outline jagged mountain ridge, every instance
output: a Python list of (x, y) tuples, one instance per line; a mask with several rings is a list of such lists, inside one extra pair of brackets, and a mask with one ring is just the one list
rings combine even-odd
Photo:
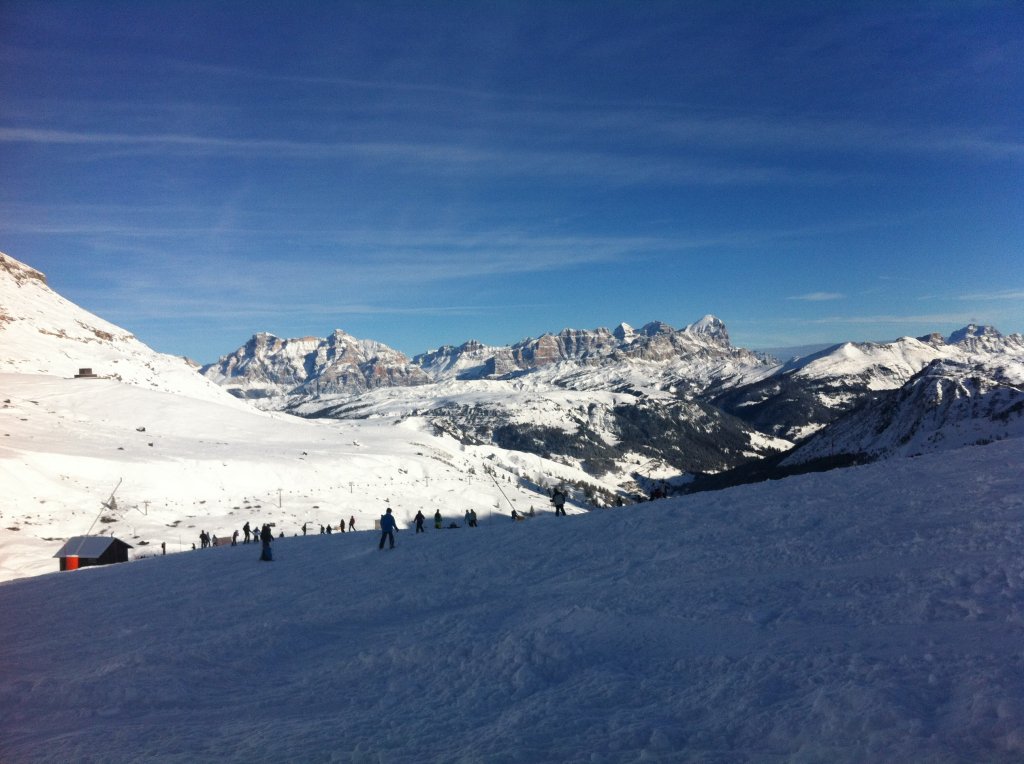
[[(622, 322), (612, 332), (603, 327), (591, 330), (564, 329), (556, 334), (545, 334), (537, 338), (529, 338), (505, 348), (492, 348), (489, 356), (469, 373), (463, 372), (458, 378), (499, 377), (520, 372), (538, 370), (558, 363), (571, 362), (585, 366), (603, 365), (632, 359), (652, 361), (663, 361), (733, 351), (725, 325), (719, 318), (710, 315), (679, 330), (659, 321), (651, 322), (636, 330)], [(452, 365), (447, 362), (436, 366), (436, 358), (460, 354), (464, 349), (477, 354), (484, 346), (468, 343), (447, 353), (436, 351), (418, 356), (414, 360), (426, 369), (434, 379), (444, 378), (446, 369)]]
[[(638, 330), (621, 323), (614, 331), (566, 329), (504, 347), (491, 347), (475, 341), (439, 348), (411, 359), (379, 344), (348, 339), (358, 351), (343, 358), (329, 352), (333, 340), (281, 340), (258, 334), (245, 347), (203, 371), (211, 378), (264, 406), (312, 418), (425, 417), (436, 429), (466, 442), (555, 458), (597, 476), (605, 476), (630, 494), (653, 476), (678, 476), (691, 472), (727, 470), (775, 450), (790, 448), (790, 442), (764, 436), (749, 424), (696, 398), (708, 385), (725, 379), (744, 380), (769, 373), (775, 364), (761, 355), (731, 345), (725, 324), (717, 317), (709, 316), (678, 330), (662, 322), (650, 322)], [(357, 360), (363, 365), (345, 376), (336, 373), (339, 364)], [(399, 375), (385, 373), (398, 367)]]
[(952, 333), (948, 340), (938, 333), (919, 338), (906, 337), (887, 343), (844, 343), (782, 365), (771, 374), (750, 383), (710, 390), (712, 403), (775, 436), (797, 441), (812, 435), (854, 408), (874, 392), (899, 389), (929, 364), (944, 360), (965, 364), (984, 363), (1004, 358), (1024, 358), (1024, 338), (1019, 334), (1003, 335), (993, 327), (972, 325)]
[[(264, 399), (329, 394), (360, 394), (379, 387), (417, 385), (445, 380), (501, 379), (562, 365), (557, 376), (568, 380), (574, 370), (601, 367), (607, 369), (633, 361), (680, 362), (685, 366), (710, 366), (718, 370), (712, 376), (718, 380), (722, 366), (732, 364), (731, 373), (765, 372), (772, 364), (762, 356), (731, 345), (724, 322), (712, 315), (678, 330), (662, 322), (650, 322), (638, 330), (621, 323), (613, 332), (603, 328), (588, 330), (567, 329), (520, 341), (514, 345), (495, 347), (471, 340), (457, 346), (446, 345), (410, 358), (378, 341), (357, 339), (338, 329), (327, 338), (281, 339), (266, 333), (254, 335), (243, 347), (202, 368), (203, 375), (240, 397)], [(676, 372), (676, 381), (703, 377), (683, 367)], [(621, 374), (621, 382), (629, 382), (633, 375)], [(279, 401), (277, 405), (288, 406), (291, 401)]]
[[(732, 345), (724, 323), (712, 315), (679, 330), (656, 320), (637, 330), (623, 323), (611, 331), (566, 329), (499, 348), (471, 340), (459, 346), (444, 346), (409, 359), (376, 343), (368, 343), (363, 372), (328, 386), (301, 373), (323, 375), (324, 341), (305, 341), (306, 362), (284, 380), (291, 393), (267, 399), (266, 404), (302, 416), (346, 419), (377, 416), (428, 417), (436, 428), (470, 443), (485, 443), (562, 460), (596, 475), (618, 475), (618, 486), (631, 491), (654, 474), (669, 475), (727, 471), (788, 448), (820, 431), (880, 392), (899, 390), (932, 362), (943, 360), (965, 364), (1024, 356), (1024, 339), (1019, 335), (1004, 336), (992, 327), (970, 325), (945, 338), (938, 334), (883, 343), (848, 342), (784, 363)], [(250, 386), (269, 377), (265, 369), (281, 369), (281, 358), (250, 353), (252, 368), (239, 367), (236, 376)], [(480, 400), (473, 383), (495, 383)], [(399, 374), (386, 374), (387, 363), (398, 364)], [(581, 393), (570, 400), (557, 391)], [(410, 379), (409, 368), (423, 371)]]
[(204, 376), (241, 398), (269, 398), (282, 395), (357, 394), (382, 386), (412, 386), (429, 382), (428, 376), (402, 353), (374, 340), (358, 339), (341, 330), (336, 330), (326, 339), (311, 337), (292, 339), (282, 339), (267, 333), (256, 334), (243, 347), (200, 370)]
[[(872, 395), (859, 406), (795, 449), (781, 462), (784, 467), (840, 457), (869, 461), (895, 456), (914, 456), (935, 451), (985, 443), (1004, 438), (1024, 435), (1024, 363), (1019, 360), (971, 362), (937, 358), (899, 388)], [(973, 337), (969, 335), (954, 343), (970, 342)]]
[[(724, 323), (711, 315), (681, 329), (654, 321), (637, 330), (623, 323), (613, 330), (565, 330), (496, 349), (473, 341), (410, 358), (378, 341), (357, 339), (338, 329), (328, 337), (285, 340), (263, 333), (204, 372), (239, 397), (261, 397), (260, 406), (309, 417), (352, 419), (380, 416), (429, 421), (436, 429), (466, 442), (542, 456), (588, 472), (627, 494), (654, 478), (683, 480), (688, 473), (726, 471), (791, 448), (793, 442), (821, 429), (882, 391), (897, 390), (935, 359), (980, 364), (1024, 358), (1024, 337), (1002, 335), (992, 327), (970, 325), (947, 339), (938, 334), (886, 343), (846, 343), (784, 364), (732, 345)], [(80, 366), (97, 366), (99, 375), (194, 396), (224, 397), (224, 391), (202, 379), (181, 359), (154, 353), (128, 333), (78, 308), (49, 290), (41, 273), (4, 255), (4, 312), (0, 320), (8, 370), (70, 375)], [(470, 385), (475, 382), (491, 385), (485, 395)], [(49, 337), (61, 347), (44, 349)], [(983, 408), (973, 410), (982, 419), (990, 414)]]

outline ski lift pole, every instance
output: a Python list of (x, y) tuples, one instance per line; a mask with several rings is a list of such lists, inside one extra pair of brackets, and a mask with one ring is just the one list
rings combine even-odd
[(110, 494), (110, 496), (106, 502), (101, 502), (101, 509), (86, 533), (86, 536), (90, 535), (95, 525), (99, 520), (105, 510), (111, 510), (116, 509), (116, 502), (114, 498), (116, 491), (122, 483), (123, 478), (120, 478), (117, 484)]
[(515, 510), (514, 506), (505, 493), (498, 482), (495, 476), (492, 472), (488, 470), (488, 474), (492, 477), (492, 480), (495, 484), (501, 494), (505, 499), (508, 503), (511, 509)]

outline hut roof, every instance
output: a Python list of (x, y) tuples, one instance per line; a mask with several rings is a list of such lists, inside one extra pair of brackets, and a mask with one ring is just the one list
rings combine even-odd
[(77, 555), (83, 558), (100, 558), (112, 543), (117, 542), (129, 548), (133, 546), (111, 536), (77, 536), (69, 539), (53, 557), (57, 558)]

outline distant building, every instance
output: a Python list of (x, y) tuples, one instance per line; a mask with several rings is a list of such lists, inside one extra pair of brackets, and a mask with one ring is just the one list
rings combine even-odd
[(79, 368), (79, 372), (75, 376), (76, 379), (81, 378), (95, 378), (98, 376), (93, 372), (92, 368)]
[(60, 560), (60, 571), (73, 570), (81, 567), (110, 564), (128, 561), (128, 551), (132, 546), (112, 536), (77, 536), (68, 540), (54, 556)]

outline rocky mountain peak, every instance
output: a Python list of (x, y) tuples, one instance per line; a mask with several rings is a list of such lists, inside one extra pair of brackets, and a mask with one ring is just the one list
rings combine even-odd
[(356, 394), (381, 386), (418, 385), (429, 381), (425, 373), (402, 353), (378, 341), (359, 339), (340, 329), (335, 329), (327, 338), (310, 337), (283, 340), (266, 332), (256, 334), (241, 348), (202, 369), (203, 375), (223, 386), (238, 397), (255, 399), (289, 395), (332, 393)]
[(646, 324), (639, 330), (639, 334), (646, 337), (653, 337), (661, 335), (671, 335), (676, 331), (673, 327), (666, 323), (659, 321), (653, 321)]
[(712, 315), (708, 314), (698, 321), (685, 327), (682, 331), (688, 334), (696, 335), (722, 344), (729, 345), (730, 341), (729, 335), (724, 322)]
[(19, 285), (26, 281), (32, 280), (40, 282), (46, 286), (46, 276), (39, 271), (1, 252), (0, 253), (0, 268), (4, 271)]
[(972, 323), (952, 333), (948, 340), (948, 344), (959, 344), (967, 340), (986, 338), (997, 339), (1003, 336), (996, 328), (989, 325), (977, 325)]
[(633, 327), (626, 323), (621, 323), (613, 330), (613, 334), (620, 342), (627, 343), (631, 342), (636, 337), (636, 331)]

